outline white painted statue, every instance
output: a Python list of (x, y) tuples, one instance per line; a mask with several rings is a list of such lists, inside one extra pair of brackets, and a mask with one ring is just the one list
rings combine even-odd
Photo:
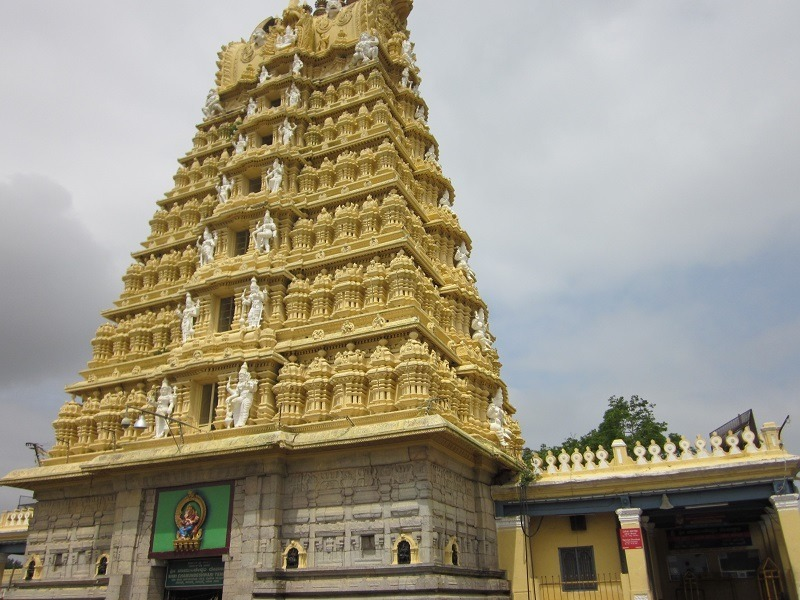
[(171, 417), (175, 406), (175, 402), (177, 394), (175, 386), (170, 386), (166, 378), (164, 378), (158, 393), (157, 399), (148, 398), (149, 403), (155, 407), (155, 427), (154, 438), (164, 438), (169, 431), (169, 427), (168, 418)]
[(423, 106), (419, 105), (416, 110), (415, 114), (415, 118), (419, 121), (424, 124), (427, 124), (427, 120), (425, 110)]
[(266, 32), (260, 28), (256, 28), (253, 32), (251, 39), (256, 48), (259, 48), (265, 44), (266, 40)]
[(180, 310), (181, 321), (182, 340), (184, 343), (194, 338), (194, 323), (199, 314), (199, 303), (192, 300), (190, 293), (186, 293), (185, 306), (181, 312)]
[(241, 297), (242, 313), (240, 320), (241, 324), (246, 326), (247, 329), (256, 329), (260, 327), (267, 296), (266, 292), (261, 290), (258, 285), (255, 277), (252, 277), (249, 290), (244, 290)]
[(330, 19), (334, 19), (339, 13), (342, 9), (342, 4), (340, 0), (327, 0), (326, 7), (327, 17)]
[(275, 193), (279, 191), (281, 187), (284, 173), (284, 168), (281, 162), (276, 158), (271, 168), (267, 171), (266, 178), (267, 187), (270, 193)]
[(438, 166), (438, 159), (437, 159), (435, 147), (432, 144), (427, 150), (424, 157), (426, 161), (430, 162)]
[(289, 89), (287, 93), (287, 99), (289, 107), (296, 107), (300, 104), (301, 94), (299, 88), (293, 83)]
[(466, 278), (471, 282), (475, 282), (477, 278), (473, 270), (469, 265), (468, 262), (470, 254), (466, 246), (465, 242), (462, 242), (459, 247), (455, 249), (454, 257), (455, 267), (463, 271)]
[(231, 377), (229, 377), (226, 386), (228, 393), (226, 400), (226, 417), (225, 422), (228, 427), (242, 427), (246, 425), (253, 402), (255, 392), (258, 385), (258, 380), (251, 377), (248, 367), (246, 361), (239, 370), (238, 379), (235, 389), (231, 384)]
[(416, 62), (416, 56), (414, 52), (414, 44), (407, 39), (402, 42), (402, 56), (406, 63), (412, 66), (414, 66)]
[(487, 418), (489, 422), (489, 428), (497, 437), (502, 447), (506, 447), (511, 436), (510, 430), (505, 425), (505, 413), (503, 407), (503, 393), (501, 388), (497, 392), (491, 400), (487, 409)]
[(297, 125), (289, 122), (288, 118), (285, 118), (283, 123), (279, 127), (279, 133), (281, 137), (282, 143), (285, 147), (293, 144), (294, 140), (294, 135)]
[(367, 32), (361, 34), (360, 38), (355, 47), (355, 50), (353, 58), (354, 63), (365, 63), (377, 59), (379, 52), (379, 41), (377, 37), (372, 35)]
[[(446, 208), (451, 208), (453, 204), (451, 199), (449, 190), (445, 189), (443, 193), (438, 202), (439, 207)], [(458, 255), (456, 252), (456, 261), (458, 261)]]
[(197, 245), (199, 252), (199, 266), (202, 267), (211, 263), (214, 259), (214, 254), (218, 239), (218, 235), (216, 231), (212, 234), (208, 228), (206, 227), (200, 239), (198, 239)]
[(255, 228), (254, 235), (255, 248), (257, 252), (268, 253), (270, 250), (272, 242), (277, 238), (277, 227), (267, 208), (263, 221), (260, 221)]
[(242, 154), (246, 149), (247, 145), (247, 141), (246, 137), (242, 134), (240, 134), (235, 144), (234, 149), (234, 155)]
[(267, 66), (262, 66), (259, 74), (258, 83), (262, 84), (268, 80), (271, 76), (266, 67)]
[(251, 117), (257, 113), (258, 105), (255, 99), (251, 97), (247, 105), (246, 114), (247, 117)]
[(232, 182), (223, 174), (221, 183), (216, 186), (217, 194), (217, 198), (220, 203), (224, 203), (229, 200), (231, 191), (233, 186)]
[(411, 87), (410, 71), (408, 67), (405, 67), (402, 73), (400, 84), (402, 88), (406, 88), (407, 89)]
[(287, 48), (295, 43), (297, 39), (297, 34), (295, 30), (288, 24), (283, 34), (279, 34), (276, 39), (276, 49), (282, 49)]
[(484, 309), (482, 308), (476, 312), (471, 324), (473, 332), (472, 339), (480, 344), (482, 350), (486, 351), (492, 348), (492, 342), (491, 335), (489, 332)]
[(301, 74), (304, 64), (303, 62), (297, 54), (295, 54), (294, 57), (291, 71), (293, 75), (298, 76)]
[(205, 104), (202, 110), (205, 118), (208, 119), (212, 117), (223, 113), (224, 109), (221, 104), (220, 98), (216, 89), (212, 89), (208, 92)]

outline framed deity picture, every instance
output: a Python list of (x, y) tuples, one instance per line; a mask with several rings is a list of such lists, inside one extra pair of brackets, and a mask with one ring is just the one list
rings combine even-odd
[(230, 540), (230, 529), (233, 486), (231, 481), (194, 487), (169, 488), (157, 490), (156, 501), (149, 557), (163, 559), (205, 556), (217, 556), (227, 552)]

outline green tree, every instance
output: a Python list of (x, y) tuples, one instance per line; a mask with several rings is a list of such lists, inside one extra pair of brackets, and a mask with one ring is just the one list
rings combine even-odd
[(551, 447), (542, 444), (538, 452), (542, 457), (551, 449), (556, 456), (563, 448), (570, 452), (577, 448), (582, 451), (588, 446), (595, 451), (601, 445), (610, 452), (612, 442), (616, 439), (622, 439), (631, 450), (637, 440), (647, 447), (652, 439), (662, 447), (668, 436), (675, 442), (681, 437), (673, 433), (667, 434), (668, 424), (664, 421), (657, 421), (654, 410), (656, 405), (637, 395), (633, 395), (628, 399), (622, 396), (612, 396), (608, 401), (608, 406), (598, 427), (578, 438), (571, 436), (565, 439), (561, 444)]

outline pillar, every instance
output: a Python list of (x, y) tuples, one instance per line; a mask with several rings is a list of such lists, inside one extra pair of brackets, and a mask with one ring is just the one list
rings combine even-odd
[(778, 541), (785, 551), (781, 554), (789, 559), (782, 565), (790, 591), (790, 596), (794, 599), (800, 598), (800, 579), (797, 575), (800, 571), (800, 545), (797, 541), (800, 537), (800, 494), (794, 494), (772, 495), (770, 500), (774, 507), (777, 514), (780, 527), (780, 535)]
[(0, 552), (0, 588), (2, 585), (4, 574), (6, 562), (10, 554), (4, 552)]
[[(531, 577), (530, 556), (530, 548), (525, 546), (530, 542), (524, 534), (520, 522), (520, 517), (504, 517), (495, 519), (497, 531), (497, 540), (499, 568), (505, 571), (511, 587), (511, 599), (516, 600), (525, 600), (529, 597), (528, 590), (533, 589), (533, 582)], [(523, 519), (527, 520), (530, 518), (524, 515)]]
[(641, 517), (642, 527), (646, 533), (645, 538), (645, 542), (647, 545), (647, 552), (649, 560), (648, 566), (652, 577), (652, 584), (658, 598), (663, 592), (658, 568), (655, 563), (657, 555), (655, 540), (655, 524), (650, 522), (648, 517)]
[[(654, 596), (650, 588), (647, 564), (643, 543), (634, 544), (624, 550), (627, 563), (631, 594), (631, 600), (652, 600)], [(628, 530), (638, 530), (638, 539), (643, 542), (643, 538), (640, 523), (642, 510), (638, 508), (624, 508), (616, 510), (622, 531)], [(632, 537), (636, 537), (635, 533)]]

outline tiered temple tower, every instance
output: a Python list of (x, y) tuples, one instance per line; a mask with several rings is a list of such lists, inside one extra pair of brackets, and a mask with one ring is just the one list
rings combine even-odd
[[(229, 44), (220, 51), (215, 87), (209, 92), (191, 149), (180, 160), (174, 186), (158, 203), (149, 235), (124, 276), (124, 290), (92, 341), (93, 357), (54, 423), (56, 442), (41, 468), (15, 472), (4, 482), (34, 489), (39, 500), (28, 552), (43, 561), (36, 574), (44, 594), (64, 580), (92, 579), (101, 556), (106, 588), (97, 597), (142, 598), (181, 597), (173, 576), (181, 561), (224, 557), (224, 583), (213, 584), (228, 597), (287, 597), (312, 589), (342, 598), (369, 583), (379, 597), (406, 589), (429, 590), (431, 597), (504, 594), (497, 563), (489, 483), (516, 469), (522, 444), (487, 323), (488, 312), (468, 262), (471, 242), (454, 213), (455, 190), (442, 172), (406, 24), (412, 0), (318, 1), (313, 8), (293, 0), (281, 16), (261, 22), (249, 40)], [(220, 505), (218, 482), (229, 489), (227, 539), (220, 544), (180, 537), (178, 511), (168, 535), (191, 541), (159, 548), (161, 503), (171, 489), (185, 490), (184, 509), (195, 493), (207, 495), (199, 513)], [(91, 521), (95, 536), (78, 543), (77, 524)]]

